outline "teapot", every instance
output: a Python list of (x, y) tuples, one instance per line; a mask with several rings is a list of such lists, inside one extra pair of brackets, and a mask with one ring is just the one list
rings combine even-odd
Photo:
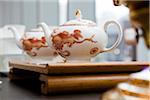
[[(72, 20), (69, 21), (52, 30), (51, 31), (45, 23), (41, 23), (37, 25), (41, 27), (42, 27), (43, 30), (48, 41), (49, 46), (53, 47), (59, 55), (65, 59), (64, 61), (69, 62), (89, 62), (91, 58), (101, 53), (110, 51), (116, 48), (120, 43), (122, 39), (123, 34), (121, 26), (117, 21), (112, 20), (105, 23), (104, 26), (97, 26), (95, 22), (89, 20), (83, 19), (82, 20), (82, 15), (80, 10), (78, 9), (75, 15), (76, 15), (76, 19)], [(115, 43), (110, 47), (106, 47), (108, 42), (107, 29), (110, 24), (112, 24), (116, 25), (119, 31), (117, 34), (118, 34), (118, 36)]]
[(45, 37), (45, 33), (48, 33), (50, 35), (49, 33), (51, 32), (43, 32), (42, 30), (38, 29), (33, 29), (30, 31), (26, 32), (21, 36), (19, 32), (16, 27), (12, 26), (8, 26), (8, 28), (13, 34), (15, 38), (15, 41), (18, 47), (24, 51), (29, 57), (27, 57), (26, 62), (30, 63), (41, 64), (46, 64), (52, 62), (65, 62), (60, 60), (63, 60), (61, 56), (57, 55), (57, 53), (55, 49), (54, 49), (49, 45), (48, 45), (50, 41)]

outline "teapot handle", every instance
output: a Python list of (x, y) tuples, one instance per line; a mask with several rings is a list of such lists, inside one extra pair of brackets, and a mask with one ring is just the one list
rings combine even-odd
[(110, 51), (114, 49), (119, 45), (121, 41), (123, 36), (123, 32), (121, 26), (118, 22), (111, 20), (113, 21), (107, 21), (104, 25), (104, 29), (107, 34), (107, 29), (110, 24), (115, 24), (119, 30), (119, 32), (117, 32), (118, 36), (116, 41), (111, 47), (105, 48), (104, 47), (103, 52), (105, 52)]

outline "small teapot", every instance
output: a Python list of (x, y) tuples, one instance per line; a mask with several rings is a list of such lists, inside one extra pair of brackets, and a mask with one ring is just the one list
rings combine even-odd
[[(79, 10), (77, 10), (76, 15), (76, 19), (72, 20), (69, 21), (51, 31), (45, 23), (41, 23), (37, 26), (43, 27), (42, 28), (45, 34), (49, 41), (49, 46), (51, 46), (55, 49), (57, 53), (63, 57), (68, 62), (86, 62), (90, 61), (91, 58), (99, 54), (100, 53), (110, 51), (114, 49), (118, 46), (122, 39), (123, 34), (122, 29), (119, 23), (115, 21), (108, 21), (102, 26), (98, 27), (95, 22), (89, 20), (83, 19), (82, 18), (81, 11)], [(116, 41), (112, 46), (108, 48), (106, 47), (108, 42), (107, 29), (110, 24), (115, 24), (119, 30), (118, 37)]]
[(19, 48), (23, 50), (26, 54), (30, 56), (31, 57), (27, 57), (29, 58), (25, 60), (29, 63), (44, 64), (46, 64), (52, 62), (65, 62), (60, 60), (63, 60), (61, 56), (57, 55), (57, 54), (56, 50), (49, 45), (50, 43), (50, 41), (45, 37), (45, 33), (48, 33), (49, 36), (51, 32), (43, 32), (42, 30), (34, 29), (30, 31), (24, 33), (22, 37), (19, 32), (16, 28), (12, 26), (8, 26), (8, 29), (11, 30), (15, 38), (16, 43)]

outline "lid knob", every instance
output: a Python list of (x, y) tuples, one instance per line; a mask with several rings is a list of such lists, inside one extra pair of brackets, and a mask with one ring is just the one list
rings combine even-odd
[(82, 17), (82, 15), (80, 9), (77, 9), (76, 13), (75, 14), (76, 17), (79, 21)]

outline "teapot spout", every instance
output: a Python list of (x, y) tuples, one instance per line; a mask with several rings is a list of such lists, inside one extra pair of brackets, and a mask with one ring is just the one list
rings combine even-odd
[(43, 23), (39, 23), (37, 26), (37, 27), (41, 27), (44, 32), (45, 37), (46, 39), (47, 44), (48, 42), (48, 46), (51, 46), (50, 37), (50, 35), (52, 32), (46, 23), (42, 22)]
[(20, 40), (21, 40), (21, 36), (18, 31), (14, 26), (10, 26), (9, 28), (8, 26), (8, 30), (9, 30), (13, 33), (15, 40), (16, 43), (19, 48), (22, 49), (23, 47)]

